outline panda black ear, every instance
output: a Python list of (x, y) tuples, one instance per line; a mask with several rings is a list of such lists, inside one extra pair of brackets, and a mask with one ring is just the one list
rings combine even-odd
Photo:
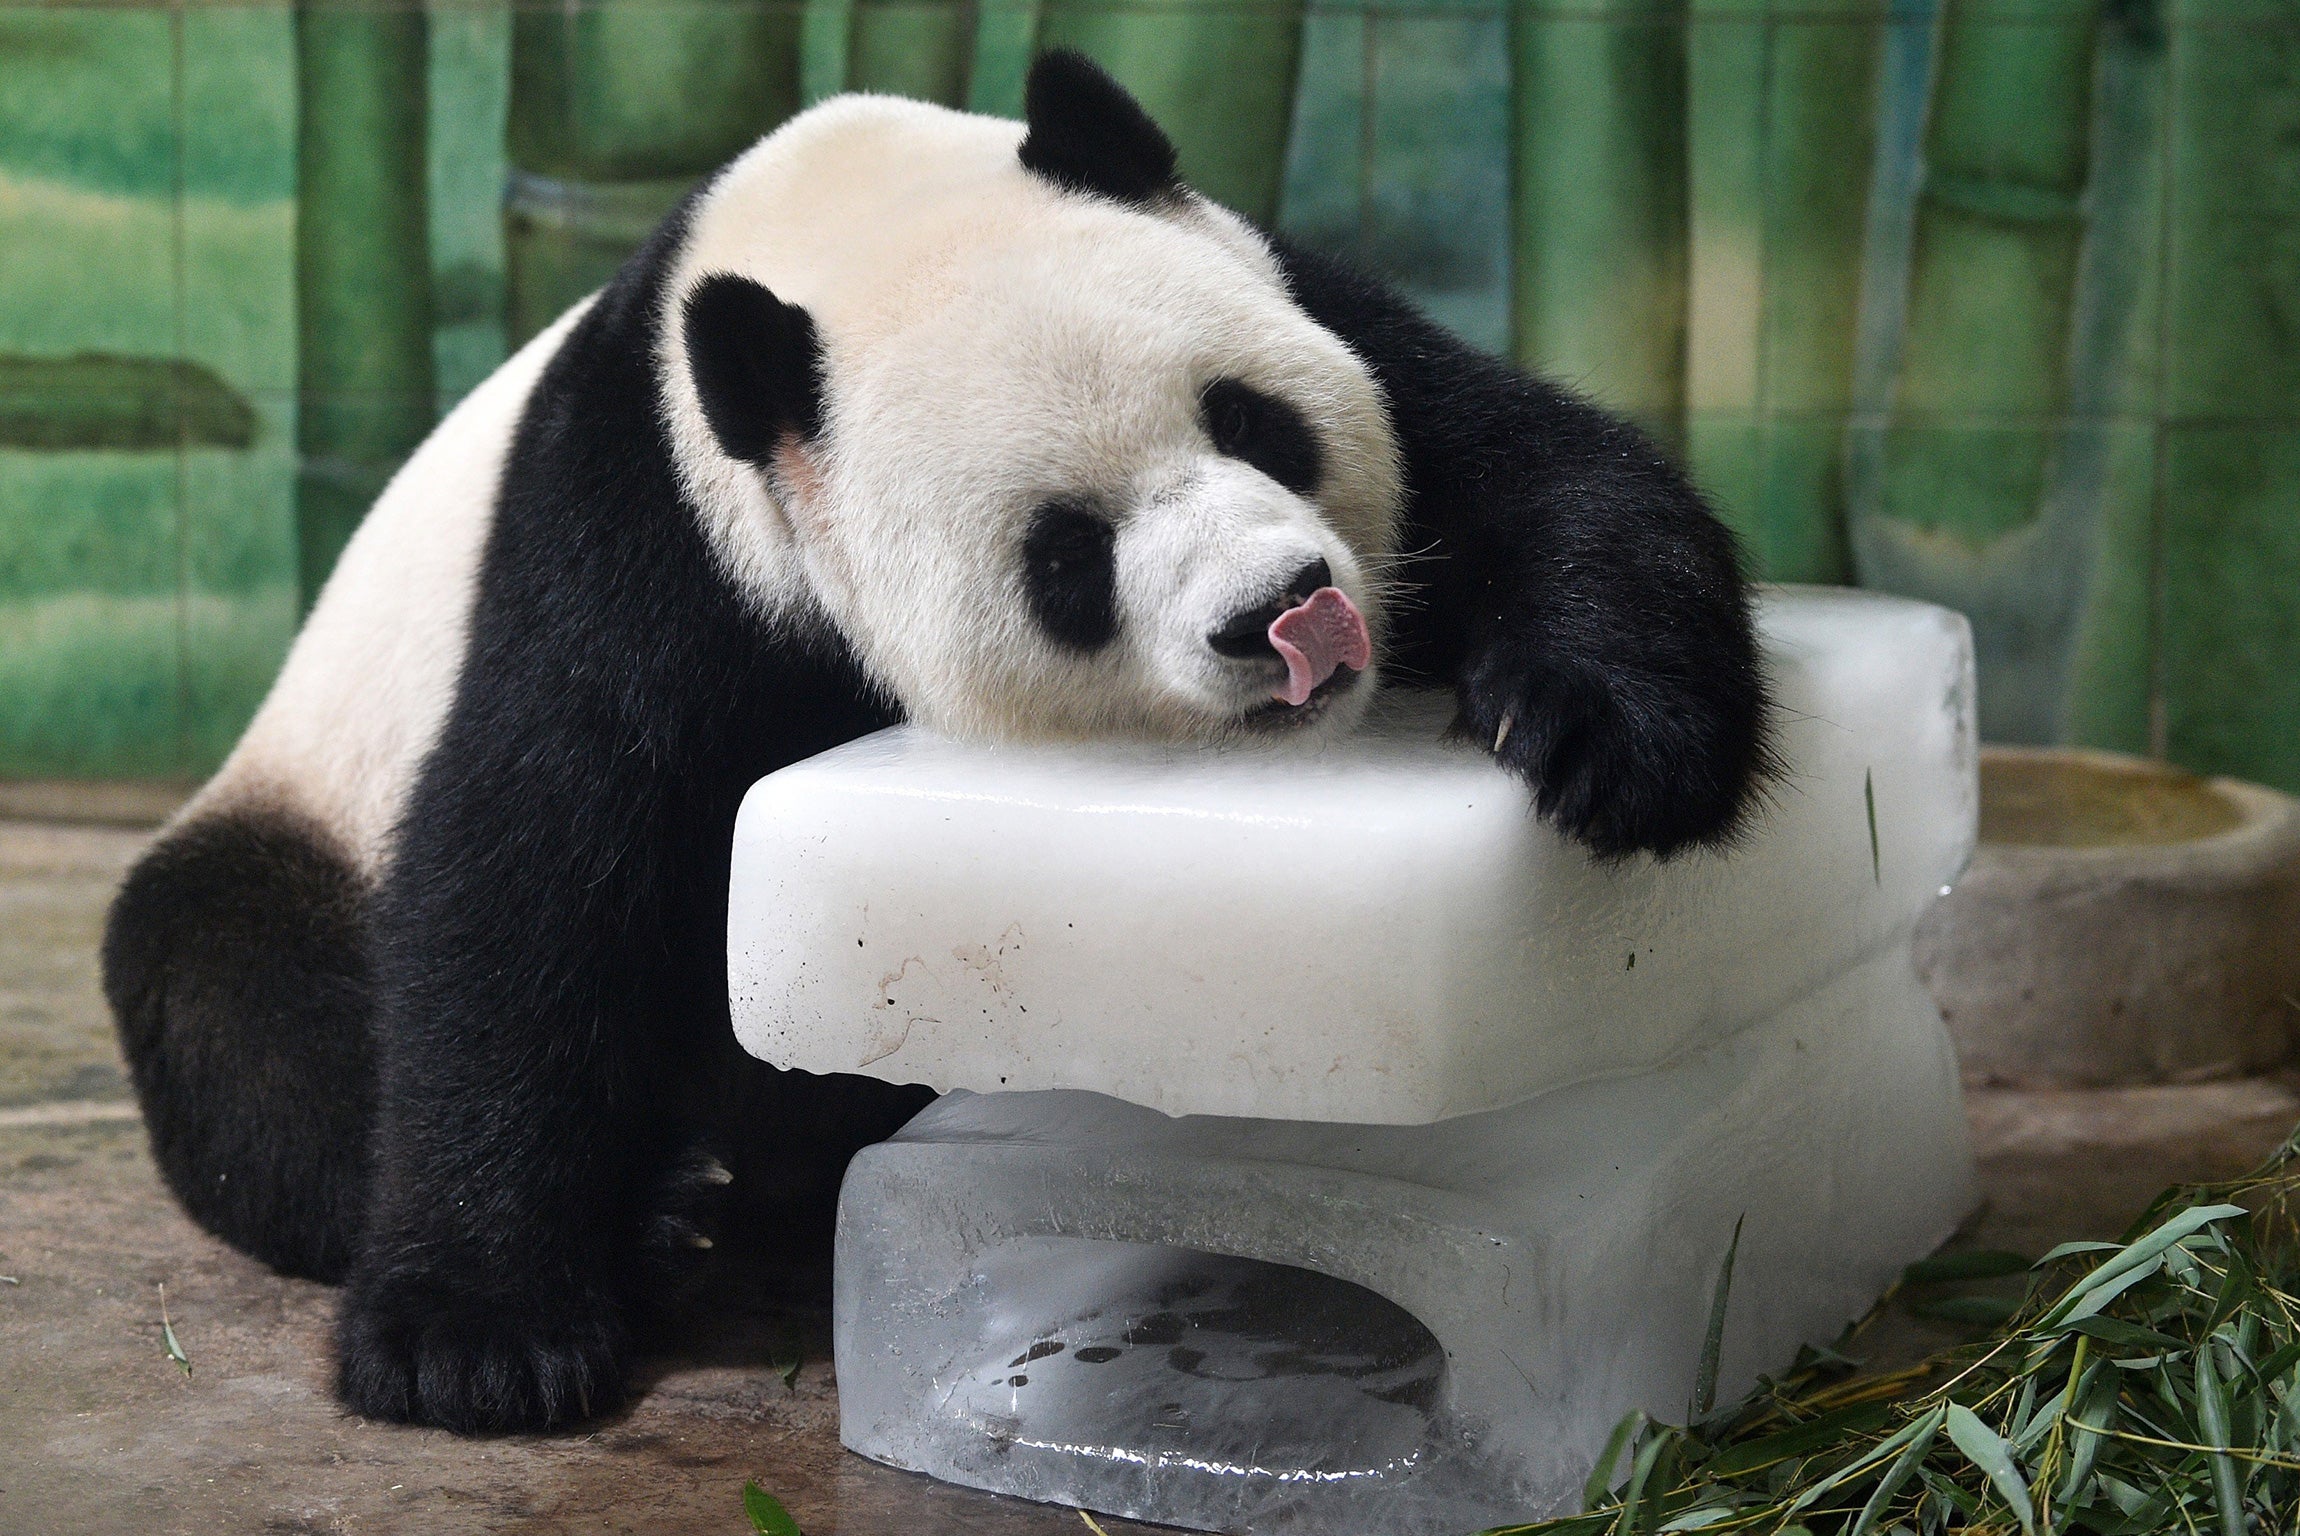
[(1130, 204), (1147, 204), (1179, 193), (1175, 148), (1151, 116), (1122, 86), (1082, 53), (1064, 48), (1041, 55), (1033, 64), (1025, 87), (1025, 113), (1028, 129), (1018, 152), (1024, 168), (1068, 190), (1100, 195)]
[(822, 432), (822, 351), (813, 319), (803, 307), (782, 302), (764, 286), (741, 277), (719, 273), (704, 279), (688, 294), (682, 309), (683, 340), (705, 419), (724, 450), (734, 458), (767, 468), (786, 433), (812, 439)]

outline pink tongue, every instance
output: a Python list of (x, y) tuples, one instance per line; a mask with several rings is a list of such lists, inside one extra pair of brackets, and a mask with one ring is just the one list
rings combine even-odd
[(1269, 627), (1268, 638), (1289, 669), (1286, 683), (1272, 695), (1289, 706), (1301, 706), (1341, 665), (1362, 672), (1370, 663), (1370, 640), (1363, 618), (1347, 595), (1330, 585), (1313, 593), (1307, 600), (1281, 614)]

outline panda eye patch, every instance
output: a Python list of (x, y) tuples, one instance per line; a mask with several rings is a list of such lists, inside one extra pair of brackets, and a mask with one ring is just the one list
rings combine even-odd
[(1115, 639), (1118, 630), (1114, 549), (1116, 532), (1108, 520), (1090, 509), (1072, 503), (1054, 502), (1039, 507), (1032, 517), (1023, 545), (1027, 601), (1039, 625), (1055, 641), (1087, 653), (1099, 650)]
[(1201, 424), (1218, 451), (1252, 466), (1297, 495), (1307, 497), (1315, 493), (1322, 475), (1322, 453), (1318, 442), (1301, 412), (1287, 401), (1268, 395), (1239, 380), (1224, 378), (1207, 385), (1199, 397)]

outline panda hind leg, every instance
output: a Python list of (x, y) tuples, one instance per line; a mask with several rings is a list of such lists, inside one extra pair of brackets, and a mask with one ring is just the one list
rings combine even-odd
[(201, 1225), (282, 1273), (340, 1281), (356, 1251), (363, 1222), (375, 1083), (370, 1017), (372, 990), (363, 930), (367, 883), (326, 834), (304, 819), (272, 809), (236, 808), (198, 817), (166, 833), (131, 870), (109, 913), (103, 948), (104, 983), (141, 1105), (155, 1161), (179, 1201)]

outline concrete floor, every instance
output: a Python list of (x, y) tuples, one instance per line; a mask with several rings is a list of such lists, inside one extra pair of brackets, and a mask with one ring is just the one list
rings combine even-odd
[[(643, 1370), (644, 1394), (627, 1414), (578, 1437), (478, 1440), (362, 1422), (339, 1413), (328, 1396), (330, 1291), (276, 1277), (192, 1227), (160, 1188), (146, 1154), (97, 986), (95, 954), (104, 902), (147, 834), (127, 828), (0, 822), (0, 1533), (45, 1533), (742, 1531), (741, 1485), (750, 1478), (782, 1497), (809, 1536), (1082, 1533), (1077, 1513), (957, 1490), (841, 1452), (823, 1318), (725, 1307)], [(2300, 1096), (2278, 1081), (2091, 1094), (1975, 1094), (1971, 1107), (1989, 1209), (1962, 1242), (2035, 1251), (2069, 1236), (2111, 1235), (2166, 1181), (2238, 1172), (2300, 1122)], [(1905, 1358), (1950, 1337), (1940, 1328), (1894, 1313), (1864, 1353)], [(188, 1379), (162, 1351), (161, 1286), (192, 1371)], [(792, 1388), (778, 1370), (795, 1353), (801, 1363)], [(1104, 1520), (1112, 1535), (1147, 1528)]]

